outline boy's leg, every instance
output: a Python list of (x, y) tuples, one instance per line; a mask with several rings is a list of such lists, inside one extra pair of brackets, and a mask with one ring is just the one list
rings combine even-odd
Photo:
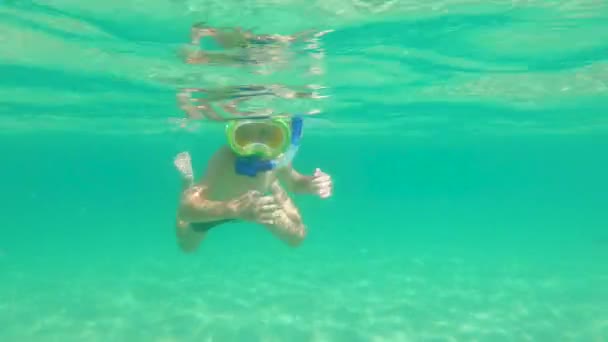
[(181, 250), (186, 253), (190, 253), (195, 252), (204, 238), (207, 233), (193, 231), (188, 223), (184, 221), (178, 219), (176, 223), (176, 232), (177, 242)]
[[(205, 232), (199, 232), (195, 231), (191, 228), (190, 224), (178, 218), (176, 224), (176, 233), (179, 247), (185, 252), (194, 252), (200, 244), (205, 236)], [(194, 176), (191, 162), (191, 158), (188, 152), (181, 152), (174, 158), (174, 164), (179, 173), (182, 187), (180, 197), (186, 191), (192, 188), (194, 184)]]

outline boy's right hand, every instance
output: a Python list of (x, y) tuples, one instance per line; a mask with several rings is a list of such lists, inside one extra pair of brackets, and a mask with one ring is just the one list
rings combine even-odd
[(260, 223), (260, 224), (273, 225), (276, 219), (280, 217), (281, 213), (281, 207), (274, 196), (265, 196), (257, 191), (249, 191), (236, 200), (236, 214), (239, 219)]

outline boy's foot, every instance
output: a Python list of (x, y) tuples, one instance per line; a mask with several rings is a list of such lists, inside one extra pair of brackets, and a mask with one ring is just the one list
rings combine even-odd
[(183, 182), (185, 187), (189, 187), (193, 185), (194, 179), (192, 166), (190, 154), (187, 152), (182, 152), (177, 154), (174, 160), (174, 165), (178, 171)]

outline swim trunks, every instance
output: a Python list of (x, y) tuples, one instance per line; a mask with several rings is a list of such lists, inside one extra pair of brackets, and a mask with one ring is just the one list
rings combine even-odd
[(194, 231), (202, 233), (206, 232), (212, 228), (222, 224), (230, 222), (235, 221), (234, 219), (223, 219), (225, 220), (221, 220), (208, 222), (190, 223), (190, 226)]

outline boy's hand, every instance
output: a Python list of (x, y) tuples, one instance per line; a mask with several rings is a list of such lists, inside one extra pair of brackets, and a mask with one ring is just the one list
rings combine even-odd
[(237, 217), (244, 220), (270, 225), (274, 224), (276, 219), (281, 215), (281, 207), (274, 196), (264, 196), (260, 193), (256, 191), (249, 191), (237, 199), (236, 204)]
[(333, 182), (330, 175), (322, 171), (318, 168), (316, 168), (314, 173), (311, 179), (309, 184), (310, 190), (313, 194), (317, 195), (324, 199), (330, 197), (332, 194), (333, 186)]

